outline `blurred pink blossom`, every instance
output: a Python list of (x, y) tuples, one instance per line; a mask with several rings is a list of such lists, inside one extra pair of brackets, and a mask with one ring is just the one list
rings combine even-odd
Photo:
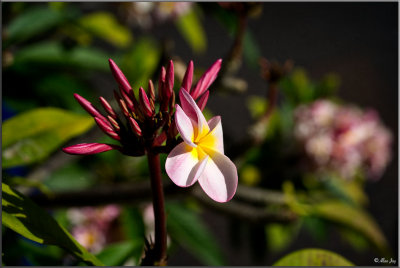
[(377, 112), (370, 110), (364, 111), (357, 107), (351, 106), (340, 105), (328, 100), (318, 100), (310, 104), (298, 107), (295, 111), (295, 123), (294, 136), (301, 143), (306, 154), (312, 161), (318, 170), (336, 171), (343, 177), (351, 180), (359, 169), (367, 173), (368, 177), (375, 179), (380, 178), (391, 158), (391, 154), (392, 134), (381, 122)]
[(67, 211), (67, 216), (72, 225), (72, 234), (79, 243), (91, 252), (97, 253), (104, 247), (108, 240), (108, 235), (111, 229), (111, 224), (120, 214), (120, 208), (115, 205), (108, 205), (104, 207), (94, 207), (72, 208)]

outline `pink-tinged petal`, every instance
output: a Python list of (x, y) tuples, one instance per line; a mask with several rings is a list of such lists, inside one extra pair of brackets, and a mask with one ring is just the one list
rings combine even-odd
[(238, 176), (236, 167), (230, 159), (224, 155), (216, 151), (210, 150), (205, 147), (205, 151), (210, 157), (204, 170), (198, 180), (202, 188), (209, 197), (218, 202), (226, 202), (232, 199), (232, 198), (236, 192), (238, 181)]
[(100, 113), (97, 109), (93, 107), (91, 103), (81, 96), (79, 94), (75, 93), (74, 92), (74, 96), (75, 98), (82, 107), (90, 114), (94, 117), (98, 117), (105, 120), (106, 121), (105, 117), (102, 115)]
[(129, 83), (127, 79), (123, 73), (112, 59), (109, 59), (109, 62), (110, 68), (114, 77), (114, 78), (116, 81), (122, 88), (128, 95), (129, 93), (129, 92), (132, 88)]
[(83, 144), (79, 144), (67, 147), (62, 149), (65, 153), (79, 155), (88, 155), (100, 153), (115, 149), (119, 150), (121, 149), (119, 146), (115, 145), (108, 144), (94, 143), (81, 143)]
[(197, 150), (183, 142), (182, 142), (173, 149), (168, 156), (165, 165), (166, 171), (168, 175), (175, 184), (181, 187), (188, 187), (194, 184), (197, 180), (202, 174), (205, 168), (208, 161), (208, 156), (206, 156), (199, 162), (197, 155), (193, 150)]
[(205, 92), (214, 81), (216, 78), (221, 67), (222, 59), (219, 59), (204, 73), (197, 83), (195, 88), (191, 92), (191, 96), (195, 99), (196, 99)]
[(196, 103), (187, 91), (183, 89), (181, 89), (179, 95), (180, 93), (180, 99), (182, 107), (182, 108), (185, 113), (192, 121), (195, 131), (195, 140), (202, 137), (203, 136), (207, 133), (209, 132), (209, 127), (206, 120), (204, 116), (199, 108)]
[(215, 116), (208, 121), (208, 124), (210, 128), (210, 132), (204, 137), (200, 140), (198, 144), (202, 147), (206, 147), (210, 149), (215, 150), (223, 154), (224, 154), (223, 135), (222, 125), (220, 116)]
[(197, 102), (197, 104), (199, 107), (201, 111), (203, 111), (207, 103), (209, 95), (209, 91), (207, 90), (199, 99)]
[(181, 87), (185, 89), (186, 91), (190, 92), (192, 83), (193, 75), (194, 66), (193, 61), (190, 61), (188, 65), (187, 69), (185, 73)]
[(179, 105), (176, 105), (175, 120), (177, 128), (183, 140), (189, 145), (193, 147), (197, 147), (197, 145), (193, 143), (194, 137), (194, 132), (192, 123), (190, 119), (185, 113)]

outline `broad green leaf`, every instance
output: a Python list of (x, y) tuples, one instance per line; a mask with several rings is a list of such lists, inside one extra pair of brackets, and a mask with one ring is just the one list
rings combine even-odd
[(327, 250), (319, 249), (302, 249), (289, 254), (285, 256), (272, 265), (275, 266), (355, 266), (351, 262), (336, 253)]
[(93, 126), (94, 122), (90, 116), (79, 115), (57, 108), (39, 108), (16, 116), (4, 122), (2, 132), (2, 144), (3, 168), (7, 168), (19, 165), (30, 164), (42, 160), (72, 137), (79, 135), (83, 133)]
[(106, 265), (109, 266), (122, 266), (127, 260), (133, 256), (140, 255), (144, 244), (137, 240), (138, 241), (128, 241), (116, 243), (112, 244), (108, 246), (95, 256)]
[(68, 165), (61, 168), (51, 174), (45, 179), (44, 183), (47, 187), (53, 191), (70, 191), (84, 189), (94, 185), (95, 183), (93, 172), (82, 166), (78, 164), (74, 163), (75, 164)]
[(106, 12), (96, 12), (87, 15), (83, 17), (79, 20), (80, 25), (85, 29), (91, 33), (111, 43), (116, 46), (121, 47), (125, 47), (129, 45), (132, 41), (132, 36), (130, 30), (126, 27), (120, 24), (119, 23), (113, 14)]
[(193, 8), (191, 11), (184, 15), (179, 17), (176, 22), (177, 27), (180, 32), (185, 39), (190, 45), (195, 52), (204, 52), (207, 45), (207, 41), (205, 33), (201, 23), (196, 12)]
[(64, 48), (60, 43), (54, 42), (43, 42), (28, 46), (16, 52), (12, 67), (27, 71), (33, 67), (37, 67), (37, 65), (42, 65), (66, 68), (78, 68), (86, 70), (95, 70), (108, 71), (109, 69), (107, 61), (109, 57), (107, 54), (94, 48), (77, 47), (70, 49)]
[(389, 250), (387, 242), (381, 230), (378, 225), (372, 217), (366, 212), (360, 208), (357, 208), (343, 202), (333, 200), (316, 204), (313, 207), (312, 213), (317, 216), (338, 224), (340, 224), (352, 229), (360, 233), (366, 237), (377, 249), (383, 253), (387, 253)]
[(268, 249), (272, 251), (277, 252), (283, 250), (289, 246), (291, 242), (295, 239), (297, 234), (299, 230), (300, 225), (299, 223), (295, 223), (295, 224), (288, 225), (278, 224), (268, 224), (266, 227), (266, 232), (268, 245)]
[(178, 204), (169, 203), (167, 206), (167, 215), (168, 219), (167, 224), (168, 232), (173, 240), (177, 241), (180, 245), (190, 252), (200, 261), (207, 265), (218, 266), (224, 265), (222, 254), (220, 250), (217, 246), (217, 243), (214, 238), (204, 225), (196, 213)]
[(24, 13), (18, 16), (6, 28), (6, 32), (9, 38), (6, 43), (20, 42), (28, 39), (46, 31), (56, 26), (65, 20), (67, 14), (45, 7), (28, 8)]
[(91, 254), (84, 248), (61, 226), (46, 212), (30, 200), (18, 192), (13, 190), (7, 185), (2, 182), (2, 223), (7, 227), (29, 239), (42, 244), (56, 245), (71, 253), (81, 260), (88, 264), (97, 265), (103, 265), (98, 259)]

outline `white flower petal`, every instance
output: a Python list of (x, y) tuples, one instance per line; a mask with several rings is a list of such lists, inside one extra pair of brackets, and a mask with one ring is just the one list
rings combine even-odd
[(210, 128), (210, 132), (203, 138), (197, 143), (202, 147), (207, 147), (213, 150), (215, 150), (223, 154), (224, 154), (223, 135), (222, 125), (220, 116), (215, 116), (208, 121), (208, 124)]
[(194, 137), (194, 132), (192, 124), (190, 119), (185, 113), (179, 105), (176, 105), (175, 119), (177, 128), (183, 140), (189, 145), (193, 147), (197, 147), (197, 145), (193, 143)]
[(194, 100), (186, 90), (182, 88), (180, 91), (180, 99), (182, 107), (183, 110), (190, 119), (192, 119), (192, 122), (196, 131), (197, 128), (197, 132), (195, 131), (195, 140), (197, 140), (209, 132), (210, 129), (204, 116)]
[(198, 180), (202, 188), (209, 197), (218, 202), (226, 202), (230, 200), (234, 195), (236, 191), (238, 182), (238, 176), (236, 167), (232, 161), (227, 157), (219, 152), (204, 148), (204, 150), (210, 157), (204, 170)]
[(167, 174), (175, 184), (181, 187), (188, 187), (194, 184), (202, 173), (208, 161), (208, 156), (204, 157), (201, 161), (199, 161), (196, 149), (182, 142), (173, 149), (168, 156), (166, 162), (165, 166)]

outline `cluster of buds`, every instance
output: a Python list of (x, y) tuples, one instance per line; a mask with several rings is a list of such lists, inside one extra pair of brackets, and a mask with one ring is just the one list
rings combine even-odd
[[(88, 113), (93, 116), (96, 123), (103, 132), (110, 137), (120, 142), (121, 146), (112, 144), (90, 143), (79, 144), (62, 149), (63, 151), (70, 154), (94, 154), (116, 149), (127, 155), (134, 156), (140, 156), (145, 154), (147, 150), (151, 150), (162, 145), (166, 141), (166, 150), (177, 144), (176, 136), (178, 133), (174, 119), (175, 103), (176, 101), (174, 89), (174, 66), (171, 60), (166, 68), (162, 67), (158, 83), (158, 96), (156, 96), (156, 90), (152, 80), (148, 82), (147, 92), (140, 86), (137, 99), (130, 84), (125, 76), (113, 60), (109, 59), (109, 62), (112, 73), (119, 87), (119, 92), (114, 91), (114, 97), (119, 106), (121, 112), (117, 113), (115, 109), (102, 97), (100, 97), (100, 102), (106, 113), (105, 115), (99, 112), (89, 101), (77, 94), (73, 94), (75, 98)], [(194, 64), (190, 61), (184, 76), (181, 86), (185, 91), (189, 92), (193, 99), (197, 100), (197, 104), (202, 111), (208, 100), (209, 93), (208, 89), (216, 78), (221, 66), (222, 59), (219, 59), (207, 70), (199, 80), (195, 87), (192, 87)]]
[(101, 251), (110, 240), (112, 228), (112, 224), (118, 217), (121, 211), (119, 207), (115, 205), (109, 205), (101, 208), (88, 207), (80, 208), (72, 208), (67, 211), (67, 217), (72, 225), (72, 234), (78, 242), (88, 250), (95, 253)]
[(302, 145), (306, 154), (312, 161), (315, 167), (320, 171), (334, 171), (339, 173), (343, 178), (350, 179), (354, 177), (358, 171), (366, 171), (368, 176), (373, 179), (380, 178), (391, 158), (391, 154), (392, 134), (381, 122), (377, 113), (373, 110), (363, 111), (356, 107), (342, 106), (334, 103), (328, 100), (319, 100), (307, 106), (300, 106), (295, 112), (295, 136)]

